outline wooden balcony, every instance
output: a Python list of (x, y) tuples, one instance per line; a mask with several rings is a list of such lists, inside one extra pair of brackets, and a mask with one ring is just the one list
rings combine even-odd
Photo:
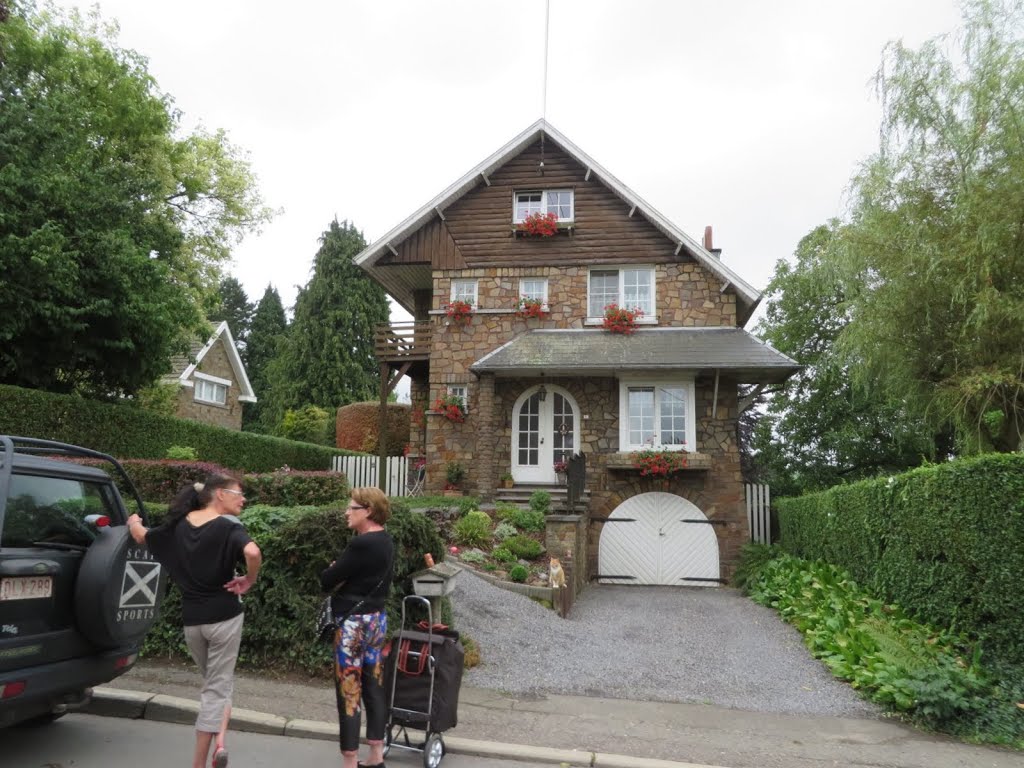
[(431, 323), (404, 322), (379, 325), (375, 333), (375, 355), (381, 363), (403, 363), (429, 360), (433, 327)]

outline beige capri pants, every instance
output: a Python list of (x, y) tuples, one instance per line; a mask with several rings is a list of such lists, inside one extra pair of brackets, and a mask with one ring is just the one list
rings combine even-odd
[(244, 612), (234, 618), (221, 622), (184, 627), (185, 641), (191, 655), (204, 679), (200, 697), (199, 712), (196, 723), (196, 731), (218, 733), (221, 729), (226, 709), (230, 706), (233, 692), (233, 676), (239, 650), (243, 624)]

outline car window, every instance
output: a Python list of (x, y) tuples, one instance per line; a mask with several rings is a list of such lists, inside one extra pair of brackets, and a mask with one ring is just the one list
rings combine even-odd
[(0, 547), (30, 547), (39, 542), (88, 546), (97, 535), (95, 527), (86, 521), (88, 515), (107, 515), (115, 518), (109, 488), (102, 484), (71, 479), (13, 474), (10, 479), (3, 529), (0, 533)]

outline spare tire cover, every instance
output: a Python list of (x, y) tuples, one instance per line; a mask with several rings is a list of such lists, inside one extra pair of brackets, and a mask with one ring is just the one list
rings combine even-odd
[(138, 644), (157, 618), (159, 605), (165, 590), (166, 572), (143, 545), (139, 545), (130, 537), (127, 526), (99, 528), (99, 534), (85, 554), (76, 580), (74, 605), (79, 632), (100, 648), (114, 648)]

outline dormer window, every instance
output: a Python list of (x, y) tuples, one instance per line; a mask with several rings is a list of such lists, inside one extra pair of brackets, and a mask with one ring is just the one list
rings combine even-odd
[(572, 222), (574, 218), (574, 194), (572, 189), (561, 189), (557, 190), (535, 190), (516, 192), (515, 198), (514, 223), (522, 223), (529, 215), (537, 213), (555, 213), (559, 222)]

